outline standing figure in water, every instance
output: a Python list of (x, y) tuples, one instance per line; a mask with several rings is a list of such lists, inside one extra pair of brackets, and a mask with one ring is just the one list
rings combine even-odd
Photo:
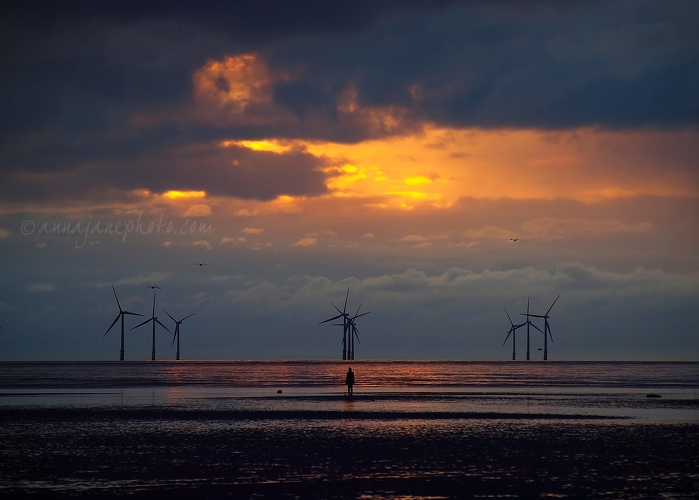
[(349, 396), (353, 395), (353, 386), (355, 381), (354, 374), (351, 367), (350, 367), (346, 375), (346, 380), (345, 380), (348, 390), (348, 394)]

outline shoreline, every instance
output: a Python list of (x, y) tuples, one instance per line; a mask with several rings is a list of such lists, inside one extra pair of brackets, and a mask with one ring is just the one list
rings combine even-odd
[(440, 420), (531, 420), (598, 421), (602, 420), (623, 421), (636, 420), (632, 417), (622, 416), (544, 413), (495, 412), (399, 411), (326, 410), (221, 410), (183, 409), (156, 407), (147, 408), (81, 408), (59, 407), (33, 408), (19, 407), (0, 407), (0, 419), (20, 419), (47, 418), (55, 420), (86, 419), (109, 419), (122, 420), (137, 419), (198, 421), (219, 420), (240, 421), (253, 420), (257, 421), (302, 420), (417, 420), (421, 421)]

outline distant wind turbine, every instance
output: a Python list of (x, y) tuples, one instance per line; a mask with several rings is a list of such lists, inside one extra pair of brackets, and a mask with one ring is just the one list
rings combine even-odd
[(530, 314), (530, 302), (528, 297), (527, 304), (527, 313), (520, 313), (520, 315), (525, 315), (527, 319), (525, 323), (527, 326), (527, 344), (526, 359), (530, 361), (530, 326), (532, 326), (538, 330), (543, 333), (537, 326), (532, 323), (530, 319), (533, 315)]
[(103, 337), (107, 334), (120, 318), (121, 320), (121, 342), (120, 357), (120, 361), (124, 361), (124, 355), (125, 351), (124, 346), (124, 316), (127, 315), (144, 316), (140, 314), (127, 311), (122, 309), (118, 300), (118, 298), (113, 285), (112, 286), (113, 292), (119, 308), (119, 312), (117, 316), (105, 333)]
[(148, 319), (140, 324), (130, 329), (132, 330), (148, 323), (148, 322), (152, 322), (152, 355), (151, 360), (155, 360), (156, 350), (155, 351), (156, 327), (156, 323), (160, 324), (164, 328), (169, 332), (172, 333), (163, 323), (159, 321), (155, 314), (155, 309), (156, 293), (154, 290), (154, 296), (152, 312), (152, 317)]
[(160, 287), (158, 286), (147, 286), (148, 288), (155, 289), (160, 289)]
[(529, 314), (530, 317), (544, 318), (544, 325), (545, 327), (543, 332), (544, 336), (544, 360), (547, 360), (547, 355), (548, 351), (547, 346), (547, 338), (548, 340), (547, 333), (553, 343), (553, 340), (549, 323), (549, 314), (551, 310), (557, 301), (560, 297), (560, 294), (554, 301), (550, 307), (544, 315)]
[(334, 303), (330, 302), (339, 314), (323, 321), (318, 324), (326, 323), (343, 317), (343, 324), (335, 324), (332, 326), (343, 326), (343, 337), (342, 341), (343, 349), (342, 360), (354, 360), (354, 341), (355, 337), (359, 342), (359, 332), (356, 326), (355, 320), (360, 317), (370, 313), (368, 312), (360, 314), (361, 304), (352, 318), (347, 312), (347, 304), (350, 290), (350, 286), (348, 288), (342, 312)]
[(359, 337), (359, 333), (355, 320), (360, 317), (370, 313), (370, 312), (359, 314), (361, 304), (353, 317), (347, 319), (347, 322), (342, 324), (333, 324), (333, 326), (343, 326), (345, 329), (345, 334), (343, 337), (343, 346), (346, 342), (347, 360), (355, 360), (355, 354), (354, 341), (356, 337), (357, 342), (361, 343)]
[(176, 338), (177, 342), (176, 360), (180, 360), (180, 326), (183, 321), (195, 314), (195, 312), (185, 317), (178, 321), (163, 309), (162, 309), (176, 324), (175, 330), (173, 338), (173, 345)]
[(347, 334), (349, 322), (349, 316), (346, 311), (347, 304), (350, 288), (348, 287), (346, 298), (342, 312), (331, 301), (331, 305), (338, 311), (338, 315), (323, 321), (318, 324), (326, 323), (340, 318), (341, 316), (343, 319), (343, 342), (342, 340), (343, 348), (342, 359), (344, 360), (348, 359), (347, 356), (347, 349), (348, 345), (347, 338)]
[(355, 320), (360, 317), (366, 315), (371, 311), (360, 314), (358, 313), (361, 308), (361, 303), (359, 307), (353, 317), (349, 319), (348, 331), (349, 335), (349, 358), (347, 359), (353, 360), (355, 359), (354, 338), (360, 343), (359, 336), (359, 330), (357, 329)]
[(515, 333), (517, 329), (525, 325), (527, 322), (520, 324), (516, 325), (513, 323), (505, 307), (505, 311), (509, 320), (511, 324), (511, 327), (507, 334), (505, 341), (503, 343), (504, 346), (511, 334), (513, 338), (513, 343), (512, 360), (516, 360), (515, 339)]

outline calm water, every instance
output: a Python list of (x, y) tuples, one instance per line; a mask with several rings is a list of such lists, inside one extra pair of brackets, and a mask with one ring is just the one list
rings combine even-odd
[(684, 388), (695, 389), (699, 387), (699, 362), (523, 362), (394, 361), (137, 361), (133, 362), (10, 362), (0, 363), (0, 389), (95, 388), (107, 388), (187, 386), (240, 388), (300, 387), (315, 388), (342, 385), (347, 367), (352, 366), (357, 375), (357, 384), (368, 390), (391, 388), (411, 389), (420, 388), (523, 388), (531, 387), (570, 388)]
[[(545, 362), (344, 361), (139, 361), (133, 362), (14, 362), (0, 364), (0, 406), (152, 406), (186, 408), (199, 410), (282, 411), (343, 411), (348, 408), (344, 396), (344, 373), (352, 365), (357, 381), (351, 410), (374, 412), (488, 412), (599, 415), (698, 421), (697, 402), (699, 395), (699, 362)], [(658, 394), (661, 398), (647, 398), (648, 393)]]

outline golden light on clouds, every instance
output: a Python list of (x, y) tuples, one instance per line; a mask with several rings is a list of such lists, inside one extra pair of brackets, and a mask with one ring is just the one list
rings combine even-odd
[(287, 151), (291, 148), (287, 145), (274, 141), (226, 141), (222, 144), (225, 146), (232, 145), (237, 145), (256, 151), (266, 151), (278, 153), (282, 153)]
[(201, 198), (206, 197), (206, 192), (202, 191), (178, 191), (172, 190), (162, 194), (166, 198), (174, 199), (191, 198)]
[[(617, 132), (586, 130), (552, 133), (533, 130), (493, 130), (426, 128), (422, 133), (391, 137), (354, 144), (315, 141), (266, 139), (257, 141), (228, 141), (222, 145), (234, 144), (257, 151), (285, 152), (295, 148), (302, 149), (315, 156), (329, 159), (327, 186), (335, 197), (367, 198), (366, 205), (378, 208), (410, 208), (426, 204), (438, 207), (448, 207), (462, 197), (486, 198), (543, 199), (568, 198), (589, 202), (642, 194), (659, 195), (696, 195), (691, 184), (685, 183), (682, 177), (657, 168), (658, 156), (627, 153), (640, 148), (668, 148), (678, 141), (681, 148), (686, 141), (683, 135), (660, 132)], [(283, 197), (276, 200), (278, 204), (293, 205), (293, 198)]]
[(223, 104), (231, 105), (235, 108), (242, 110), (251, 103), (269, 101), (271, 97), (270, 85), (275, 79), (264, 60), (260, 58), (255, 54), (242, 54), (227, 57), (222, 60), (211, 60), (195, 73), (193, 78), (196, 96), (200, 98), (208, 98)]
[[(350, 83), (337, 100), (336, 109), (341, 118), (381, 138), (354, 143), (280, 139), (273, 137), (256, 140), (224, 140), (220, 145), (243, 147), (255, 152), (263, 151), (283, 154), (292, 150), (302, 150), (314, 156), (328, 160), (325, 169), (327, 187), (335, 197), (367, 198), (366, 206), (411, 208), (424, 204), (440, 207), (450, 206), (462, 197), (488, 198), (542, 199), (569, 198), (589, 202), (640, 194), (663, 195), (695, 195), (696, 186), (688, 186), (686, 177), (665, 175), (657, 163), (661, 157), (643, 154), (650, 148), (673, 150), (673, 142), (685, 143), (692, 134), (645, 131), (625, 131), (621, 132), (586, 129), (552, 132), (529, 129), (484, 130), (473, 128), (449, 128), (423, 124), (419, 132), (413, 132), (419, 124), (407, 124), (406, 110), (399, 107), (374, 107), (364, 106), (355, 86)], [(216, 109), (231, 109), (232, 122), (278, 123), (297, 119), (289, 111), (273, 103), (273, 83), (292, 79), (289, 75), (273, 71), (264, 59), (256, 53), (247, 53), (209, 61), (194, 74), (195, 97), (214, 103)], [(423, 96), (419, 86), (410, 86), (408, 91), (417, 101)], [(279, 198), (273, 202), (283, 207), (293, 207), (293, 200)], [(193, 196), (171, 192), (170, 198)], [(252, 104), (259, 113), (246, 111)]]
[(404, 182), (409, 185), (414, 186), (425, 184), (430, 184), (433, 182), (430, 178), (423, 176), (417, 176), (415, 177), (405, 178)]

